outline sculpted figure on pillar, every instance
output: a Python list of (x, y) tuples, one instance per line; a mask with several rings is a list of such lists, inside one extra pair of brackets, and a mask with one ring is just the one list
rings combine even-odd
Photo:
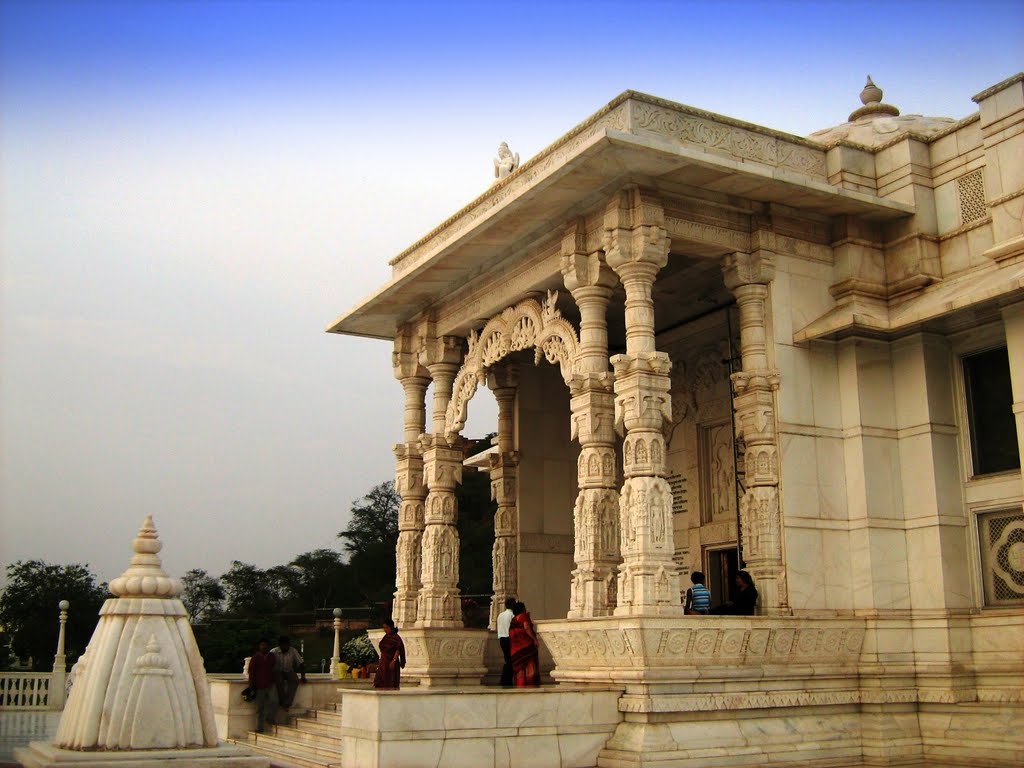
[(462, 627), (461, 604), (458, 587), (459, 573), (459, 536), (455, 526), (458, 512), (455, 489), (462, 479), (462, 451), (457, 442), (450, 444), (445, 432), (445, 417), (462, 354), (462, 340), (456, 337), (435, 337), (429, 323), (421, 345), (419, 361), (429, 371), (434, 387), (431, 418), (433, 431), (420, 437), (420, 448), (423, 458), (423, 474), (428, 492), (424, 507), (424, 527), (422, 539), (421, 586), (418, 596), (416, 627)]
[(722, 266), (725, 285), (735, 296), (739, 312), (742, 370), (733, 374), (732, 379), (736, 417), (736, 437), (745, 443), (746, 490), (740, 501), (741, 549), (746, 566), (756, 581), (760, 596), (761, 609), (769, 613), (787, 611), (788, 604), (782, 548), (778, 466), (779, 453), (775, 420), (775, 393), (779, 385), (779, 372), (768, 365), (765, 321), (768, 286), (774, 275), (773, 254), (765, 249), (750, 253), (734, 253), (725, 257)]
[(491, 498), (498, 504), (495, 514), (495, 538), (492, 551), (492, 578), (493, 596), (490, 615), (490, 626), (495, 629), (498, 614), (503, 609), (504, 599), (518, 594), (518, 566), (517, 537), (518, 529), (517, 478), (518, 454), (514, 449), (514, 407), (518, 381), (515, 366), (497, 365), (488, 370), (487, 385), (492, 390), (498, 405), (498, 430), (497, 439), (498, 453), (490, 457)]
[(620, 560), (618, 512), (619, 496), (616, 486), (613, 375), (609, 368), (606, 311), (617, 278), (605, 261), (602, 251), (588, 247), (584, 220), (569, 223), (563, 235), (561, 269), (565, 284), (579, 307), (581, 316), (580, 344), (569, 383), (571, 398), (571, 434), (582, 446), (578, 466), (578, 494), (574, 511), (575, 547), (575, 568), (572, 574), (569, 619), (611, 615), (616, 605), (617, 586), (615, 576)]
[(618, 576), (618, 602), (614, 615), (675, 615), (681, 612), (678, 570), (673, 560), (672, 492), (666, 479), (664, 430), (671, 424), (670, 361), (667, 354), (656, 350), (652, 288), (658, 272), (667, 263), (669, 246), (661, 203), (651, 192), (632, 185), (624, 189), (609, 202), (604, 216), (604, 250), (607, 263), (617, 274), (625, 289), (626, 354), (614, 356), (614, 426), (624, 438), (623, 456), (624, 483), (620, 498), (621, 551), (623, 560)]
[(417, 601), (421, 583), (421, 552), (424, 523), (424, 502), (428, 492), (423, 479), (423, 462), (419, 439), (425, 427), (425, 392), (430, 382), (429, 373), (419, 362), (416, 338), (407, 326), (396, 336), (393, 357), (394, 374), (402, 385), (405, 397), (404, 416), (404, 440), (394, 446), (396, 461), (395, 487), (402, 499), (399, 512), (399, 535), (396, 550), (396, 588), (394, 604), (394, 620), (401, 626), (411, 626), (417, 619)]

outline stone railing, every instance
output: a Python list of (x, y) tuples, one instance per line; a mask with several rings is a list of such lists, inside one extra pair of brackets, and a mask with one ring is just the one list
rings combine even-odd
[(48, 672), (0, 672), (0, 710), (45, 710), (51, 708), (50, 688), (53, 675)]

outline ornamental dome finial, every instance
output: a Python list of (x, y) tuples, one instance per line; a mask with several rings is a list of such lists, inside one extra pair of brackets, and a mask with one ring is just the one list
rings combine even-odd
[(872, 118), (883, 116), (899, 117), (900, 110), (892, 105), (881, 103), (883, 92), (873, 81), (869, 74), (866, 83), (859, 96), (863, 106), (851, 113), (848, 119), (851, 123), (862, 118)]
[(178, 580), (168, 577), (157, 554), (162, 548), (152, 517), (147, 515), (133, 543), (134, 554), (127, 570), (120, 576), (111, 581), (109, 587), (111, 593), (118, 597), (161, 598), (175, 597), (181, 593), (182, 585)]
[(883, 96), (883, 92), (873, 81), (870, 75), (868, 74), (866, 84), (860, 93), (860, 97), (862, 104), (867, 105), (873, 103), (880, 103)]

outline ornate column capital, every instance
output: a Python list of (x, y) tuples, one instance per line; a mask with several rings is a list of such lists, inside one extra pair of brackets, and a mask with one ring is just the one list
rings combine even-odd
[(420, 340), (408, 325), (399, 329), (395, 337), (392, 358), (394, 376), (401, 381), (418, 378), (424, 379), (429, 385), (430, 373), (420, 362)]
[(608, 202), (604, 217), (604, 247), (607, 263), (625, 281), (626, 275), (635, 272), (649, 272), (652, 276), (667, 263), (669, 240), (665, 226), (664, 210), (660, 200), (654, 192), (631, 184), (624, 188)]
[(724, 282), (727, 288), (735, 294), (738, 288), (742, 286), (755, 285), (765, 286), (773, 280), (775, 271), (774, 260), (774, 254), (770, 251), (761, 249), (751, 253), (737, 252), (726, 255), (722, 261), (722, 270)]
[(561, 270), (565, 286), (575, 296), (579, 289), (596, 289), (596, 295), (611, 294), (611, 290), (617, 282), (617, 276), (607, 263), (603, 251), (588, 248), (585, 222), (581, 217), (568, 223), (564, 231), (561, 247)]

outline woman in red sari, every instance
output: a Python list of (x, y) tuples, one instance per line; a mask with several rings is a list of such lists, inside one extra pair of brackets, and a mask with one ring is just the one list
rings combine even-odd
[(540, 683), (538, 643), (533, 624), (524, 604), (520, 602), (513, 608), (514, 616), (511, 623), (509, 632), (513, 671), (513, 687), (537, 687)]
[(385, 633), (379, 644), (380, 657), (376, 673), (374, 677), (374, 688), (381, 689), (399, 689), (401, 670), (406, 665), (406, 656), (403, 642), (392, 619), (385, 619), (382, 626)]

